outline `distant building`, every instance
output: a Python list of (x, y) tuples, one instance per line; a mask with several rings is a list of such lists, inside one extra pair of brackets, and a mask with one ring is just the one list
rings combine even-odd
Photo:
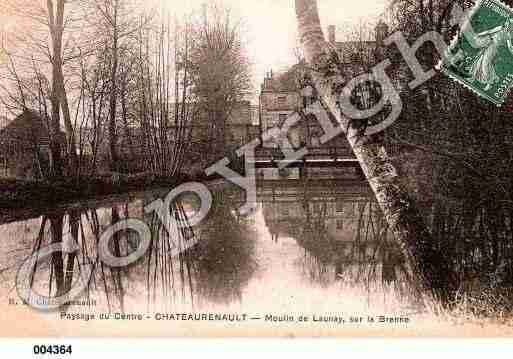
[[(234, 105), (225, 123), (225, 133), (224, 137), (226, 150), (234, 150), (259, 137), (258, 114), (258, 108), (247, 101), (240, 101)], [(209, 122), (208, 117), (205, 113), (200, 113), (188, 123), (186, 131), (189, 136), (188, 141), (188, 158), (191, 162), (195, 162), (194, 158), (196, 154), (198, 158), (207, 159), (206, 154), (210, 153), (215, 146), (214, 145), (217, 140), (215, 132), (213, 129), (213, 124)], [(168, 127), (169, 138), (175, 138), (175, 134), (177, 130), (176, 126), (172, 125)]]
[[(259, 110), (260, 130), (262, 135), (266, 133), (273, 128), (281, 128), (288, 118), (303, 107), (317, 101), (315, 94), (303, 94), (298, 87), (297, 79), (301, 77), (304, 65), (300, 63), (281, 73), (276, 74), (272, 71), (266, 74), (260, 89), (259, 102)], [(336, 49), (343, 66), (345, 78), (350, 79), (368, 71), (370, 67), (382, 60), (385, 55), (384, 39), (388, 36), (388, 26), (380, 21), (375, 29), (375, 41), (336, 41), (336, 27), (332, 24), (328, 29), (328, 43)], [(326, 143), (321, 143), (320, 138), (325, 134), (315, 115), (309, 115), (302, 118), (288, 132), (288, 142), (295, 148), (305, 147), (309, 150), (309, 154), (316, 154), (316, 150), (323, 153), (328, 149), (338, 152), (347, 151), (350, 156), (352, 151), (343, 133)], [(376, 83), (366, 82), (355, 90), (352, 100), (357, 107), (368, 108), (379, 94), (380, 88)], [(318, 178), (330, 178), (344, 176), (348, 169), (322, 168), (308, 168), (309, 175)], [(262, 169), (257, 172), (264, 178), (292, 177), (283, 175), (272, 169)], [(264, 142), (263, 147), (270, 148), (277, 148), (280, 144), (280, 139), (275, 139)]]
[[(261, 86), (259, 99), (260, 123), (262, 134), (274, 127), (281, 127), (288, 117), (309, 100), (302, 97), (295, 81), (302, 65), (298, 64), (283, 73), (275, 74), (271, 71), (267, 74)], [(336, 41), (336, 26), (330, 25), (328, 29), (328, 42), (336, 49), (348, 77), (353, 77), (368, 71), (368, 67), (382, 59), (384, 55), (384, 40), (388, 34), (388, 26), (380, 21), (375, 28), (375, 41)], [(319, 146), (315, 143), (309, 143), (310, 139), (316, 136), (320, 129), (315, 124), (313, 120), (303, 128), (302, 138), (298, 141), (307, 146)]]
[[(291, 78), (294, 74), (294, 68), (287, 72), (279, 75), (275, 75), (272, 70), (267, 74), (261, 87), (259, 98), (259, 108), (260, 130), (264, 133), (275, 127), (281, 127), (288, 117), (296, 111), (302, 106), (302, 99), (297, 87), (293, 78)], [(276, 143), (273, 147), (277, 146)]]
[(239, 147), (258, 137), (258, 125), (255, 117), (258, 115), (257, 108), (250, 103), (250, 101), (241, 101), (235, 105), (228, 117), (226, 128), (227, 132), (228, 132), (226, 137), (227, 145), (231, 147)]
[(0, 129), (0, 177), (12, 177), (29, 179), (40, 178), (45, 174), (48, 169), (51, 160), (50, 143), (50, 134), (48, 129), (42, 118), (35, 112), (26, 109), (22, 114)]
[[(161, 131), (153, 124), (148, 124), (144, 128), (141, 119), (132, 119), (128, 128), (119, 125), (117, 133), (117, 147), (119, 159), (119, 168), (128, 172), (139, 172), (148, 170), (150, 165), (149, 154), (156, 150), (163, 137), (169, 151), (174, 149), (182, 151), (186, 154), (184, 172), (197, 172), (203, 170), (209, 159), (209, 155), (212, 151), (212, 144), (215, 138), (212, 126), (208, 121), (205, 114), (200, 113), (189, 119), (188, 123), (179, 127), (175, 125), (174, 118), (175, 104), (171, 104), (169, 112), (170, 116), (166, 131)], [(257, 118), (258, 109), (248, 101), (243, 101), (236, 104), (229, 115), (226, 125), (226, 147), (230, 149), (237, 148), (260, 136)], [(84, 156), (94, 160), (99, 171), (105, 171), (109, 169), (110, 163), (110, 155), (108, 131), (105, 127), (95, 131), (89, 127), (83, 127), (77, 137), (79, 151)], [(181, 142), (179, 147), (174, 145), (178, 138)]]

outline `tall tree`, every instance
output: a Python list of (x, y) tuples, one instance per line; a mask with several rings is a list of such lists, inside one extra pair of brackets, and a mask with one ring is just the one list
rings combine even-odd
[(127, 107), (135, 114), (143, 131), (140, 146), (144, 148), (145, 162), (155, 175), (166, 177), (171, 177), (180, 172), (190, 140), (191, 130), (191, 122), (195, 116), (196, 108), (192, 93), (192, 83), (190, 79), (190, 40), (191, 36), (189, 23), (179, 24), (175, 18), (175, 23), (171, 26), (171, 19), (166, 15), (160, 19), (161, 24), (151, 28), (141, 29), (138, 35), (139, 49), (136, 59), (132, 69), (134, 80), (132, 97), (127, 100)]
[(410, 265), (412, 271), (419, 281), (424, 292), (437, 296), (447, 298), (454, 289), (449, 268), (438, 251), (434, 247), (430, 233), (424, 222), (413, 199), (408, 193), (395, 168), (386, 152), (383, 142), (383, 137), (378, 135), (366, 136), (355, 122), (345, 118), (337, 104), (340, 96), (344, 96), (340, 85), (347, 81), (342, 73), (343, 67), (336, 54), (333, 50), (325, 41), (320, 22), (316, 0), (295, 0), (295, 6), (300, 38), (306, 59), (312, 68), (311, 75), (313, 83), (323, 102), (337, 121), (341, 124), (348, 124), (346, 134), (347, 139), (365, 174), (383, 212)]
[[(63, 63), (62, 55), (63, 45), (64, 19), (65, 0), (56, 0), (56, 4), (51, 0), (47, 0), (48, 24), (50, 32), (52, 44), (52, 54), (50, 59), (52, 67), (52, 88), (50, 97), (52, 117), (52, 155), (54, 162), (54, 170), (57, 177), (62, 175), (61, 153), (60, 132), (60, 115), (61, 105), (66, 114), (65, 118), (69, 120), (69, 110), (64, 87), (64, 79), (62, 67)], [(69, 126), (70, 122), (65, 125)]]
[(234, 20), (228, 9), (205, 5), (199, 21), (194, 24), (194, 34), (191, 52), (192, 72), (195, 94), (212, 130), (212, 139), (214, 147), (212, 153), (217, 157), (224, 156), (226, 149), (226, 122), (234, 106), (243, 99), (251, 87), (248, 58), (245, 52), (240, 23)]
[(139, 3), (137, 1), (125, 0), (92, 0), (93, 12), (96, 16), (93, 20), (99, 32), (98, 34), (107, 46), (110, 63), (110, 67), (109, 78), (110, 82), (109, 93), (109, 102), (108, 131), (111, 171), (119, 171), (119, 152), (117, 147), (118, 143), (117, 118), (119, 103), (119, 97), (121, 90), (120, 69), (122, 60), (126, 50), (130, 48), (131, 36), (137, 33), (138, 29), (148, 22), (148, 17), (143, 16), (144, 20), (142, 22), (140, 15), (143, 12), (138, 10)]
[[(82, 34), (73, 35), (71, 29), (76, 23), (74, 16), (75, 3), (64, 0), (47, 0), (40, 2), (22, 0), (12, 1), (8, 0), (6, 4), (7, 11), (17, 20), (11, 32), (12, 38), (9, 51), (19, 68), (23, 69), (25, 74), (33, 72), (36, 78), (50, 78), (50, 88), (48, 93), (32, 95), (37, 100), (39, 107), (46, 107), (46, 101), (50, 102), (50, 110), (48, 115), (50, 122), (52, 162), (52, 172), (54, 176), (59, 177), (63, 175), (65, 165), (62, 158), (63, 149), (65, 149), (71, 163), (67, 168), (70, 175), (76, 174), (77, 158), (76, 150), (75, 131), (71, 117), (71, 106), (66, 87), (66, 83), (69, 78), (64, 69), (67, 62), (73, 59), (73, 44)], [(66, 143), (61, 134), (61, 119), (66, 131)], [(35, 93), (29, 81), (26, 85), (26, 91)]]

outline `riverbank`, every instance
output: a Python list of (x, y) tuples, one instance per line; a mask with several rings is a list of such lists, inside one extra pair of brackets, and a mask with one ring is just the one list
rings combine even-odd
[(50, 182), (36, 181), (28, 181), (16, 179), (0, 179), (0, 224), (12, 222), (37, 216), (43, 213), (56, 212), (64, 210), (95, 207), (97, 203), (107, 203), (111, 201), (115, 202), (124, 199), (138, 198), (143, 192), (154, 191), (165, 195), (171, 189), (183, 183), (191, 181), (205, 181), (210, 179), (205, 177), (199, 178), (193, 178), (186, 175), (182, 175), (171, 178), (156, 177), (151, 175), (142, 174), (129, 176), (124, 175), (106, 176), (76, 180), (63, 180)]

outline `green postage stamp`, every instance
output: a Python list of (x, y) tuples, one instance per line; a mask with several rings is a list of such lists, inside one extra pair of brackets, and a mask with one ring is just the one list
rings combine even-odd
[(449, 47), (441, 64), (441, 71), (464, 85), (488, 100), (499, 106), (504, 102), (513, 84), (513, 10), (498, 0), (479, 0), (474, 7), (462, 28), (460, 34)]

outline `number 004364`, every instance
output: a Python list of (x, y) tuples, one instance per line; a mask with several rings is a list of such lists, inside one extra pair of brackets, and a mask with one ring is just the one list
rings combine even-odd
[(72, 354), (72, 346), (70, 345), (46, 345), (42, 344), (44, 345), (34, 345), (33, 348), (33, 353), (36, 355), (59, 355)]

